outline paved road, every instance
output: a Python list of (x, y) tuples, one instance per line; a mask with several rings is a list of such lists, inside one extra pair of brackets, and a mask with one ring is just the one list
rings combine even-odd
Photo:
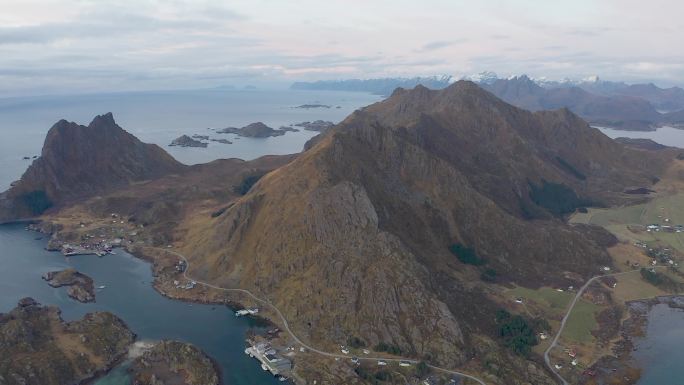
[[(166, 249), (157, 248), (153, 248), (176, 256), (184, 261), (186, 265), (183, 275), (188, 280), (194, 281), (198, 284), (221, 291), (242, 293), (247, 295), (258, 303), (265, 305), (273, 309), (281, 320), (283, 328), (297, 343), (310, 351), (326, 357), (349, 359), (350, 356), (338, 353), (333, 353), (320, 350), (310, 346), (297, 337), (295, 333), (290, 328), (286, 319), (280, 310), (269, 301), (258, 297), (248, 290), (244, 289), (228, 288), (221, 287), (205, 282), (194, 279), (188, 275), (190, 264), (186, 257), (178, 252)], [(428, 364), (428, 367), (434, 370), (449, 374), (456, 375), (476, 381), (481, 385), (486, 385), (486, 383), (480, 379), (469, 374)], [(419, 361), (407, 358), (368, 357), (358, 357), (360, 360), (371, 361), (383, 360), (389, 362), (406, 361), (416, 365)]]
[[(562, 320), (557, 333), (549, 346), (544, 353), (544, 359), (547, 366), (556, 376), (563, 385), (568, 385), (568, 383), (562, 376), (550, 363), (549, 354), (552, 349), (556, 346), (571, 312), (584, 291), (597, 279), (604, 277), (625, 275), (639, 271), (639, 269), (624, 272), (609, 274), (595, 276), (588, 280), (578, 291), (576, 295), (571, 302), (567, 311)], [(662, 268), (665, 266), (658, 266), (655, 268)]]

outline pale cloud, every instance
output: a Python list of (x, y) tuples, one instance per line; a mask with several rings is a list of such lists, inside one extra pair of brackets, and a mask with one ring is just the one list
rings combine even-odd
[(535, 0), (428, 0), (421, 2), (402, 0), (330, 0), (323, 2), (316, 0), (235, 0), (230, 2), (209, 0), (1, 0), (0, 27), (0, 95), (141, 89), (209, 87), (224, 84), (286, 84), (295, 80), (335, 79), (345, 77), (413, 76), (439, 74), (460, 75), (489, 69), (504, 75), (527, 74), (552, 78), (579, 77), (596, 74), (609, 79), (635, 81), (655, 81), (663, 85), (684, 83), (684, 52), (678, 49), (684, 28), (681, 16), (684, 5), (676, 0), (651, 0), (647, 7), (637, 0), (577, 0), (570, 2), (543, 2)]

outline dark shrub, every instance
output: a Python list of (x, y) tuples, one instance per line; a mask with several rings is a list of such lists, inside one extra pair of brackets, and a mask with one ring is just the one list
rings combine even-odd
[(240, 185), (235, 187), (235, 193), (242, 195), (246, 195), (253, 186), (266, 172), (257, 172), (257, 173), (246, 175), (243, 179)]
[(354, 337), (349, 337), (346, 344), (352, 348), (357, 349), (366, 347), (366, 342), (359, 338), (360, 337), (352, 336)]
[(449, 250), (463, 263), (478, 266), (483, 265), (487, 262), (477, 255), (474, 249), (455, 243), (450, 246)]
[(495, 282), (497, 277), (497, 271), (491, 268), (487, 268), (482, 272), (480, 277), (482, 281), (489, 282)]
[(503, 339), (503, 344), (517, 354), (527, 356), (531, 351), (531, 347), (537, 345), (538, 341), (535, 330), (532, 325), (530, 325), (526, 319), (519, 315), (512, 315), (504, 310), (499, 310), (496, 315), (496, 319), (499, 326), (499, 337)]
[(587, 205), (587, 203), (581, 200), (572, 189), (565, 185), (542, 180), (541, 187), (530, 182), (530, 191), (529, 195), (531, 200), (536, 204), (546, 209), (553, 214), (557, 216), (573, 212), (578, 207)]
[(402, 349), (397, 346), (389, 344), (385, 342), (380, 342), (375, 346), (374, 350), (380, 352), (386, 352), (390, 354), (397, 355), (401, 355), (402, 353)]
[(586, 180), (586, 176), (565, 160), (562, 158), (557, 156), (556, 159), (560, 165), (562, 169), (576, 177), (578, 179), (582, 180)]

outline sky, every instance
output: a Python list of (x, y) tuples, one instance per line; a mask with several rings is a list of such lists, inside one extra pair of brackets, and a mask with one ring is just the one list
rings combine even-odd
[(456, 78), (486, 70), (504, 76), (524, 74), (556, 80), (566, 77), (576, 79), (597, 75), (604, 79), (637, 82), (652, 81), (661, 86), (684, 85), (684, 2), (673, 0), (482, 0), (478, 1), (442, 0), (405, 1), (401, 0), (240, 0), (228, 1), (206, 0), (0, 0), (0, 96), (134, 90), (201, 88), (232, 85), (237, 86), (284, 87), (294, 81), (304, 80), (452, 75)]

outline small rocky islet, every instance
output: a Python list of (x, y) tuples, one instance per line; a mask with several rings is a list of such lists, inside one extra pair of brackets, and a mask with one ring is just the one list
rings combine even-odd
[(51, 286), (56, 288), (59, 287), (68, 286), (67, 292), (68, 296), (82, 303), (95, 302), (95, 293), (93, 279), (86, 275), (77, 271), (72, 268), (59, 271), (54, 271), (45, 273), (42, 278)]

